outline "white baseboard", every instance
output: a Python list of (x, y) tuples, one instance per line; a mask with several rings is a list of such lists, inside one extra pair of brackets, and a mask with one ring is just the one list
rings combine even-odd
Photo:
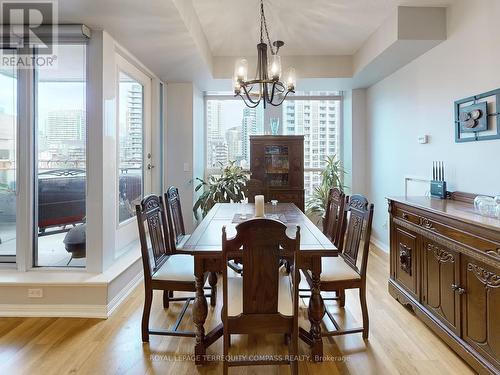
[(120, 290), (120, 292), (108, 303), (107, 308), (107, 316), (109, 317), (124, 300), (128, 297), (138, 284), (142, 281), (143, 277), (143, 273), (139, 272), (134, 278), (130, 280), (124, 288)]
[[(66, 317), (89, 318), (107, 319), (130, 294), (142, 280), (142, 272), (138, 272), (119, 292), (109, 303), (100, 305), (64, 304), (0, 304), (0, 317)], [(109, 288), (109, 283), (107, 287)]]
[(372, 244), (381, 250), (388, 254), (389, 253), (389, 249), (387, 245), (379, 240), (375, 238), (374, 239), (373, 235), (370, 241)]
[(73, 305), (69, 304), (65, 305), (61, 304), (48, 305), (44, 304), (34, 304), (30, 305), (26, 304), (0, 304), (0, 317), (68, 317), (107, 319), (106, 306), (104, 305)]

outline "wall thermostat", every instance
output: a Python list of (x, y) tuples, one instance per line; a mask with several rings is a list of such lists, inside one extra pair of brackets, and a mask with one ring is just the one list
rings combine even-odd
[(428, 142), (428, 135), (422, 135), (418, 137), (418, 143), (421, 144), (427, 144)]

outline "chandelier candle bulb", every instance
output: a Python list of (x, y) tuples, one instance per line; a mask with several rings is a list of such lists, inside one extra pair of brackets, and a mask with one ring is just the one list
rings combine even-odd
[(289, 68), (287, 72), (287, 75), (286, 82), (288, 90), (294, 90), (296, 85), (296, 73), (294, 68)]
[(269, 71), (268, 76), (273, 80), (279, 80), (281, 75), (281, 60), (280, 56), (276, 55), (272, 55), (271, 58)]
[(246, 59), (245, 59), (238, 59), (235, 65), (235, 76), (237, 81), (247, 81), (248, 63)]
[(256, 195), (255, 198), (255, 217), (264, 217), (264, 196), (262, 195)]

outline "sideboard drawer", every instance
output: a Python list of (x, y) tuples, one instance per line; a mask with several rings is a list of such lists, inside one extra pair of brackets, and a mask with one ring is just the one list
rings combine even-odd
[(411, 212), (398, 207), (397, 207), (395, 211), (395, 215), (396, 217), (401, 219), (412, 223), (417, 225), (421, 222), (419, 216)]

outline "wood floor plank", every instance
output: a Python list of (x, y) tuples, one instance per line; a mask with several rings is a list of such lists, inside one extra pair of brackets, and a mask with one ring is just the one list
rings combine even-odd
[[(124, 302), (108, 320), (67, 318), (0, 318), (0, 374), (90, 374), (189, 374), (196, 373), (209, 375), (222, 373), (221, 363), (216, 361), (198, 369), (192, 360), (193, 339), (152, 336), (149, 344), (142, 344), (140, 329), (143, 299), (143, 288), (141, 284)], [(305, 360), (299, 364), (299, 374), (327, 374), (331, 375), (356, 374), (414, 374), (465, 375), (475, 373), (414, 315), (390, 296), (387, 291), (388, 259), (377, 252), (372, 252), (368, 263), (367, 300), (370, 317), (370, 339), (364, 342), (360, 334), (324, 339), (324, 350), (329, 359), (319, 365)], [(281, 335), (256, 336), (235, 335), (232, 339), (231, 354), (287, 354)], [(354, 327), (361, 324), (361, 315), (357, 291), (346, 291), (346, 309), (339, 309), (335, 301), (327, 302), (328, 307), (343, 326)], [(183, 302), (171, 302), (169, 310), (163, 310), (161, 294), (156, 291), (151, 316), (151, 326), (161, 328), (170, 327), (182, 307)], [(231, 368), (230, 373), (235, 375), (266, 374), (290, 374), (288, 366), (252, 367)], [(206, 326), (207, 331), (219, 324), (222, 294), (220, 289), (216, 308), (209, 308)], [(300, 307), (300, 325), (308, 330), (309, 324), (306, 318), (307, 306), (305, 299)], [(206, 351), (217, 360), (222, 350), (221, 338)], [(192, 317), (189, 307), (179, 329), (193, 330)], [(308, 346), (301, 341), (298, 352), (303, 355), (309, 355)], [(327, 321), (325, 326), (332, 328)]]

